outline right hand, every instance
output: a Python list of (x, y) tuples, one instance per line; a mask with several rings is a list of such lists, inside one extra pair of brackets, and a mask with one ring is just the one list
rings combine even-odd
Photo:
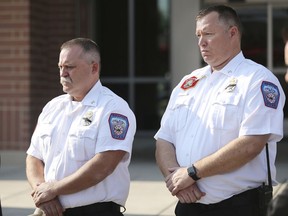
[(37, 207), (40, 208), (45, 214), (45, 216), (62, 216), (64, 210), (58, 198), (55, 198), (47, 202), (41, 204)]
[(180, 203), (194, 203), (201, 199), (202, 197), (206, 195), (206, 194), (199, 189), (196, 183), (195, 183), (190, 186), (184, 189), (179, 191), (176, 195), (177, 198), (179, 199)]

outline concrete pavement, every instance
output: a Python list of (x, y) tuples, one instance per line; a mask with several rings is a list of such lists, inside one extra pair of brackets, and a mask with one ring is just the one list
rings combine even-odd
[[(145, 141), (146, 145), (137, 143), (139, 146), (135, 146), (130, 167), (131, 179), (131, 184), (129, 196), (126, 205), (127, 210), (124, 216), (170, 216), (174, 215), (174, 208), (177, 202), (175, 198), (170, 195), (165, 186), (162, 176), (155, 163), (154, 154), (153, 141), (148, 144)], [(1, 201), (3, 216), (25, 216), (34, 212), (34, 205), (30, 195), (30, 187), (26, 179), (25, 172), (25, 152), (6, 152), (1, 152), (0, 188)], [(288, 179), (288, 139), (285, 139), (278, 144), (278, 153), (276, 162), (277, 170), (277, 180), (281, 182)]]
[[(129, 197), (126, 204), (126, 209), (125, 216), (172, 216), (176, 202), (176, 199), (170, 195), (166, 188), (161, 174), (156, 166), (154, 159), (150, 158), (133, 160), (130, 165), (131, 183)], [(34, 205), (30, 195), (31, 190), (25, 175), (25, 152), (1, 152), (2, 164), (0, 171), (0, 187), (1, 201), (3, 216), (26, 216), (34, 212)], [(6, 163), (12, 160), (12, 162)]]

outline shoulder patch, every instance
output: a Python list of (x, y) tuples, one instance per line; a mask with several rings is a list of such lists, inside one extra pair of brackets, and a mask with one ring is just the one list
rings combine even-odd
[(129, 126), (129, 122), (127, 117), (123, 115), (116, 113), (111, 113), (108, 122), (109, 120), (109, 124), (111, 135), (114, 139), (124, 140), (126, 136)]
[(266, 81), (263, 81), (261, 85), (261, 90), (263, 97), (265, 106), (272, 108), (277, 109), (280, 96), (280, 93), (278, 87), (274, 84), (270, 82)]
[(182, 89), (185, 90), (186, 90), (195, 86), (199, 80), (207, 76), (203, 75), (198, 77), (194, 76), (193, 76), (185, 80), (181, 86)]
[(182, 89), (185, 90), (195, 86), (197, 83), (198, 82), (197, 77), (193, 76), (184, 81), (182, 85), (181, 86)]

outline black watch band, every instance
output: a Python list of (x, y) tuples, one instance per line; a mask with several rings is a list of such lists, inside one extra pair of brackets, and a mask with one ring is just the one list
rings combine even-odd
[(189, 176), (195, 181), (200, 180), (198, 179), (202, 179), (201, 178), (197, 176), (197, 171), (195, 167), (194, 166), (193, 164), (190, 168), (189, 166), (187, 170)]

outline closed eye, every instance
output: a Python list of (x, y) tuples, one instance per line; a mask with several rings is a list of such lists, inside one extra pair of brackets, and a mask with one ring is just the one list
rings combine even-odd
[(58, 66), (59, 70), (63, 70), (63, 69), (67, 70), (71, 70), (77, 67), (75, 66), (71, 66), (69, 65), (61, 66), (60, 65)]

